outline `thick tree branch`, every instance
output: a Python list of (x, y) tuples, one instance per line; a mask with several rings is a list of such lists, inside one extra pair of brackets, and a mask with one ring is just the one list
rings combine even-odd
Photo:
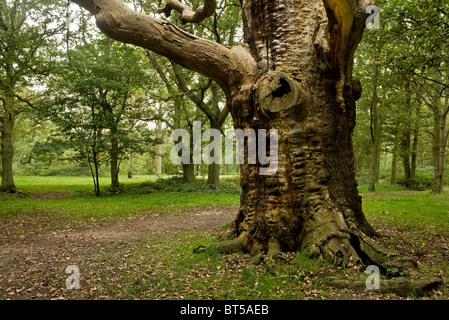
[(205, 0), (205, 4), (203, 6), (199, 6), (194, 12), (189, 6), (183, 4), (177, 0), (167, 0), (167, 5), (159, 9), (155, 12), (160, 13), (164, 13), (168, 18), (171, 14), (172, 10), (178, 11), (181, 15), (181, 21), (184, 23), (190, 22), (191, 23), (200, 23), (207, 18), (214, 14), (216, 6), (216, 0)]
[[(231, 81), (234, 82), (248, 74), (248, 70), (244, 70), (244, 66), (253, 67), (254, 63), (247, 50), (241, 50), (241, 46), (230, 48), (226, 47), (209, 40), (197, 37), (186, 32), (169, 23), (162, 22), (149, 16), (137, 12), (131, 9), (120, 0), (71, 0), (86, 9), (95, 16), (98, 28), (113, 39), (145, 48), (164, 56), (188, 69), (195, 71), (214, 80), (224, 88), (229, 86)], [(242, 63), (243, 59), (247, 63)]]

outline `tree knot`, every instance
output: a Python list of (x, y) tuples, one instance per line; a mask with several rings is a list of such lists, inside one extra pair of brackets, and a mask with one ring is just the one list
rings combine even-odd
[(255, 86), (259, 106), (263, 112), (267, 112), (276, 113), (285, 110), (287, 110), (295, 106), (300, 106), (302, 107), (307, 105), (309, 100), (309, 95), (302, 83), (293, 79), (284, 73), (274, 72), (269, 72), (261, 77), (256, 83)]

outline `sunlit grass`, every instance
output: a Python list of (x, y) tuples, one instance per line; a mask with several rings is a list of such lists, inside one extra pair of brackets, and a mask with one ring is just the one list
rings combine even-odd
[(363, 210), (368, 220), (372, 218), (379, 218), (392, 225), (402, 228), (413, 225), (423, 228), (434, 228), (449, 231), (449, 193), (446, 189), (442, 194), (434, 195), (427, 191), (416, 194), (406, 194), (384, 197), (376, 197), (363, 199)]
[[(14, 178), (18, 190), (31, 193), (39, 193), (50, 192), (57, 193), (59, 192), (64, 193), (68, 193), (71, 195), (77, 192), (83, 192), (85, 193), (93, 191), (93, 179), (89, 176), (78, 176), (74, 177), (56, 176), (43, 177), (41, 176), (21, 176), (19, 175)], [(149, 181), (155, 181), (159, 176), (149, 175), (135, 175), (130, 179), (124, 175), (120, 175), (120, 183), (127, 185)], [(104, 190), (110, 186), (110, 177), (100, 177), (100, 187)]]

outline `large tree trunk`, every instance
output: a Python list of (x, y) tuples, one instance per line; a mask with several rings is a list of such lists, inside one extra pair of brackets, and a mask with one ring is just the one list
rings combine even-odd
[(174, 26), (134, 12), (118, 0), (73, 0), (86, 8), (97, 17), (97, 24), (105, 33), (118, 40), (135, 44), (165, 55), (177, 63), (211, 78), (223, 88), (236, 129), (277, 129), (279, 138), (277, 145), (270, 145), (270, 155), (278, 151), (277, 167), (270, 175), (261, 175), (264, 164), (241, 164), (241, 182), (242, 190), (239, 212), (235, 223), (236, 237), (217, 246), (223, 250), (243, 250), (255, 255), (265, 253), (270, 257), (284, 250), (304, 250), (315, 256), (321, 256), (343, 266), (351, 262), (375, 263), (386, 270), (386, 261), (397, 258), (376, 245), (372, 238), (376, 233), (364, 217), (355, 179), (354, 158), (351, 137), (355, 122), (355, 101), (361, 94), (360, 82), (352, 78), (353, 55), (362, 36), (367, 16), (366, 7), (372, 2), (361, 0), (290, 0), (284, 1), (242, 0), (242, 8), (245, 44), (229, 48), (189, 35)]
[(5, 98), (4, 105), (4, 116), (2, 120), (1, 133), (1, 154), (2, 166), (1, 177), (2, 179), (1, 184), (0, 191), (7, 192), (16, 192), (16, 187), (14, 182), (13, 171), (14, 143), (14, 134), (15, 120), (16, 116), (14, 110), (14, 94), (7, 94)]
[[(260, 175), (261, 165), (242, 164), (241, 169), (241, 179), (242, 193), (236, 225), (239, 245), (253, 255), (267, 251), (269, 256), (283, 250), (304, 250), (316, 256), (322, 256), (342, 265), (363, 260), (367, 263), (378, 260), (377, 251), (369, 239), (376, 234), (363, 215), (354, 172), (354, 158), (351, 137), (355, 122), (355, 100), (360, 97), (360, 83), (352, 77), (353, 53), (362, 34), (365, 14), (360, 9), (353, 12), (345, 1), (290, 1), (285, 4), (272, 4), (265, 1), (244, 1), (243, 8), (245, 27), (245, 38), (257, 63), (257, 75), (244, 92), (241, 88), (230, 96), (230, 104), (235, 127), (243, 129), (277, 129), (279, 138), (277, 148), (279, 153), (276, 173), (272, 175)], [(276, 150), (271, 146), (271, 153)]]

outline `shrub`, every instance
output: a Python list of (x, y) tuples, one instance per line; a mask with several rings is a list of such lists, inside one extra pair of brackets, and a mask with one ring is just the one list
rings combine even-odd
[(206, 181), (200, 178), (192, 181), (182, 176), (175, 176), (168, 178), (159, 178), (155, 181), (149, 181), (138, 184), (127, 186), (125, 186), (125, 192), (142, 194), (160, 191), (165, 192), (198, 192), (221, 193), (227, 193), (240, 194), (241, 190), (238, 180), (238, 177), (227, 178), (220, 178), (220, 185), (210, 185), (206, 183)]
[(413, 190), (421, 191), (431, 189), (433, 184), (433, 177), (429, 176), (430, 175), (417, 174), (414, 179), (410, 179), (406, 180), (403, 176), (397, 179), (397, 184), (404, 186), (406, 189)]
[[(89, 176), (91, 175), (91, 171), (89, 167), (88, 166), (70, 165), (65, 165), (67, 166), (51, 167), (41, 173), (41, 175), (46, 176)], [(101, 167), (100, 170), (100, 175), (103, 176), (107, 175), (108, 173), (109, 168), (105, 167)]]

